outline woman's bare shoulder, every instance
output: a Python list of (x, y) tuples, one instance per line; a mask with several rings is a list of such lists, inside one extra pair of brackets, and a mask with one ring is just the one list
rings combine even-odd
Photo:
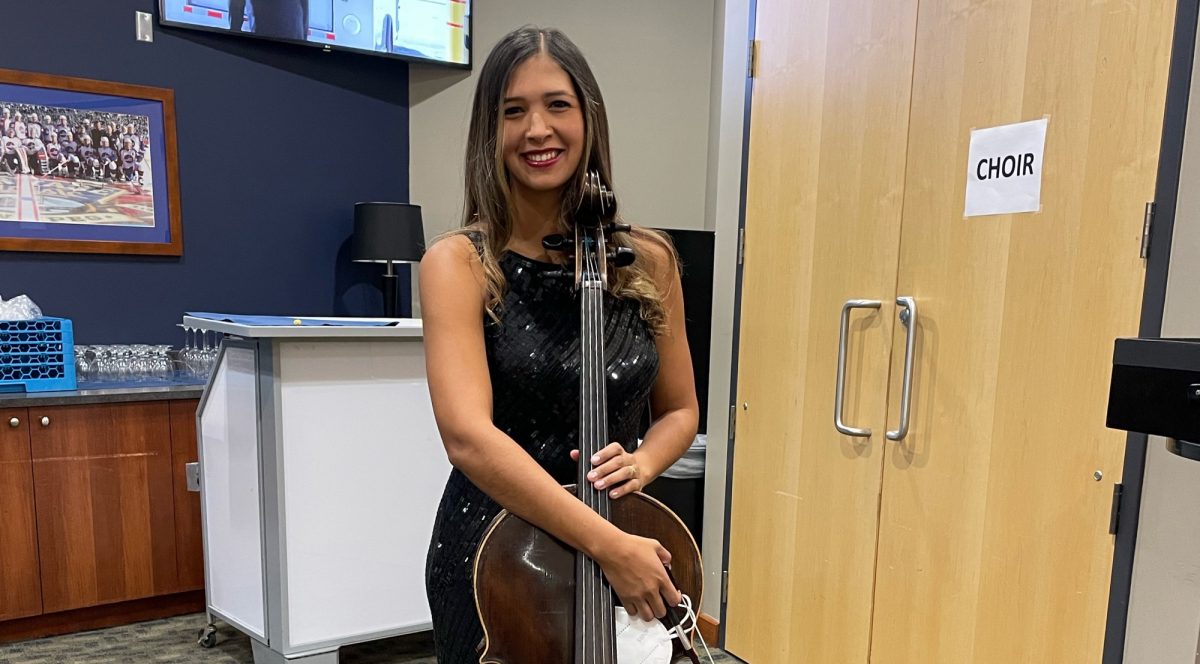
[(464, 263), (479, 262), (477, 249), (471, 238), (466, 233), (456, 233), (438, 238), (427, 250), (421, 260), (422, 269), (427, 265), (441, 267), (451, 265), (458, 266)]
[(483, 270), (479, 255), (474, 242), (465, 234), (459, 233), (442, 237), (428, 247), (420, 263), (420, 273), (422, 280), (444, 281), (460, 283), (469, 276), (475, 283), (482, 283)]

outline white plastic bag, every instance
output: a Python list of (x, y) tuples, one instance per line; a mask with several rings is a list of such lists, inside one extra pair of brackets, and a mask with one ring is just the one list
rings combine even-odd
[(0, 320), (29, 320), (41, 317), (42, 313), (39, 307), (30, 298), (25, 295), (21, 295), (6, 301), (0, 296)]

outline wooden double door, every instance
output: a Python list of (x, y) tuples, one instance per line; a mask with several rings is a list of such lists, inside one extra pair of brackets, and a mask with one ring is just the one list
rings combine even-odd
[[(1139, 255), (1144, 205), (1153, 198), (1175, 7), (1167, 0), (757, 0), (757, 73), (753, 84), (731, 508), (726, 648), (751, 663), (1093, 663), (1101, 660), (1113, 550), (1108, 528), (1114, 484), (1121, 480), (1124, 436), (1103, 426), (1113, 339), (1136, 334), (1145, 266)], [(1040, 213), (963, 218), (970, 130), (1048, 117)], [(879, 301), (878, 308), (846, 308), (854, 300)]]

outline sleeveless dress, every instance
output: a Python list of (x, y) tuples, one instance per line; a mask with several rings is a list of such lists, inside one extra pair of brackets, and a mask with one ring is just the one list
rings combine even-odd
[[(492, 385), (494, 425), (519, 444), (562, 485), (576, 482), (577, 466), (568, 453), (578, 447), (580, 306), (571, 279), (542, 274), (559, 266), (507, 252), (498, 259), (508, 284), (497, 322), (484, 315), (486, 355)], [(457, 469), (452, 470), (437, 512), (426, 565), (426, 588), (432, 616), (436, 652), (438, 664), (477, 664), (483, 635), (476, 611), (472, 578), (474, 555), (482, 536), (501, 508)], [(609, 438), (634, 450), (652, 385), (658, 375), (659, 359), (652, 334), (640, 316), (637, 302), (604, 295), (604, 326)]]

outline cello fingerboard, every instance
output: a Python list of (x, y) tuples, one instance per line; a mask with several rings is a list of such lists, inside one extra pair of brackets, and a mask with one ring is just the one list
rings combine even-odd
[[(588, 229), (576, 225), (577, 254), (580, 258), (581, 336), (580, 431), (580, 458), (577, 487), (579, 499), (607, 520), (611, 520), (611, 500), (606, 491), (597, 491), (586, 476), (592, 467), (591, 458), (608, 443), (603, 326), (603, 302), (604, 284), (601, 260), (604, 250), (604, 234), (598, 227)], [(576, 556), (576, 600), (575, 621), (576, 631), (575, 664), (616, 664), (614, 610), (613, 593), (598, 564), (580, 551)]]

